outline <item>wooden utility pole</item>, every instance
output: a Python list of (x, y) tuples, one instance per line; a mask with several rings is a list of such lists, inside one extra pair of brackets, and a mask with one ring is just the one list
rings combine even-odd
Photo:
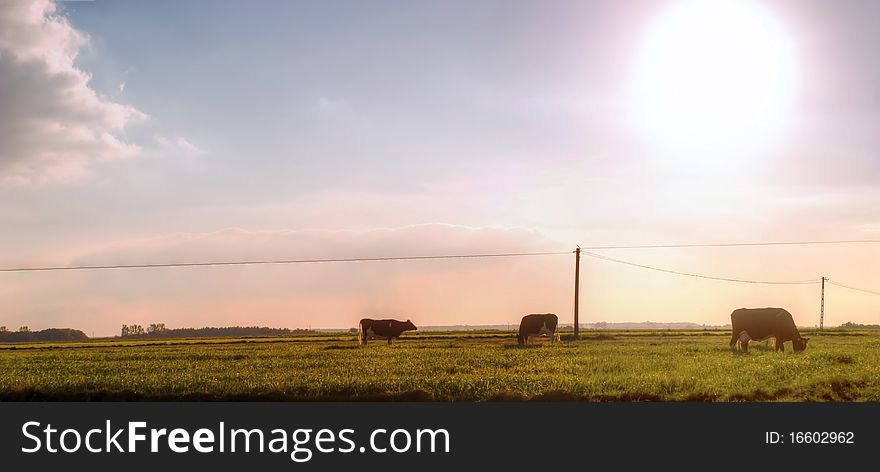
[(579, 270), (580, 254), (581, 250), (579, 246), (575, 249), (575, 276), (574, 299), (574, 338), (579, 340)]
[(825, 289), (825, 285), (826, 277), (823, 276), (821, 279), (821, 293), (820, 316), (820, 321), (819, 330), (822, 331), (824, 326), (824, 305)]

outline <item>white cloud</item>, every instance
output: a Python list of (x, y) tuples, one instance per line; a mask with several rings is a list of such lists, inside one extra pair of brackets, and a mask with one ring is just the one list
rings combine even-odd
[(176, 142), (177, 147), (188, 157), (194, 157), (205, 153), (205, 151), (183, 138), (179, 137)]
[(870, 223), (864, 224), (859, 226), (859, 231), (866, 233), (880, 234), (880, 223)]
[(189, 158), (193, 158), (205, 154), (206, 150), (203, 149), (184, 138), (180, 137), (173, 139), (163, 136), (156, 136), (154, 139), (159, 151), (164, 154), (177, 155)]
[(147, 119), (146, 114), (129, 105), (114, 102), (99, 94), (89, 86), (90, 75), (73, 64), (80, 49), (88, 44), (88, 36), (74, 28), (64, 16), (59, 13), (56, 4), (49, 0), (27, 2), (0, 0), (0, 77), (4, 78), (0, 91), (0, 183), (26, 184), (75, 178), (87, 174), (89, 167), (97, 161), (127, 158), (141, 154), (141, 147), (126, 140), (124, 133), (127, 125)]
[(346, 114), (351, 113), (351, 107), (346, 100), (321, 96), (315, 103), (315, 109), (320, 113), (329, 115)]

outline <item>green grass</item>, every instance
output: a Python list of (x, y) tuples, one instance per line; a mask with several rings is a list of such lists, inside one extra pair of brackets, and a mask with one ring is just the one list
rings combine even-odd
[(582, 340), (518, 347), (513, 334), (495, 331), (458, 333), (409, 332), (390, 348), (375, 340), (366, 348), (357, 348), (354, 334), (336, 333), (289, 337), (103, 341), (59, 343), (0, 344), (0, 400), (421, 400), (454, 401), (542, 400), (589, 401), (880, 401), (880, 331), (831, 331), (804, 334), (811, 337), (809, 348), (802, 354), (776, 353), (755, 342), (748, 354), (734, 354), (728, 349), (729, 331), (650, 331), (587, 332)]

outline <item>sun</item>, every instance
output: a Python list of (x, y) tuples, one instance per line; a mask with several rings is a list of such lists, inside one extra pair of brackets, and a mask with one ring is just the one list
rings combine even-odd
[(704, 159), (714, 156), (740, 156), (761, 148), (778, 136), (787, 123), (796, 87), (795, 64), (792, 42), (769, 10), (747, 0), (688, 0), (674, 5), (662, 13), (647, 32), (637, 58), (632, 89), (633, 119), (641, 133), (666, 153), (694, 159)]

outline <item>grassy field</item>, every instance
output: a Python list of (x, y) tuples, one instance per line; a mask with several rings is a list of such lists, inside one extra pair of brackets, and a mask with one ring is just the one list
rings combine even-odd
[(0, 344), (0, 400), (393, 400), (494, 401), (533, 400), (556, 401), (880, 401), (880, 332), (826, 330), (823, 334), (804, 332), (812, 338), (806, 352), (778, 354), (754, 342), (748, 354), (734, 354), (728, 349), (729, 331), (587, 332), (581, 341), (567, 341), (553, 345), (543, 342), (524, 347), (516, 346), (513, 332), (408, 333), (390, 348), (380, 341), (358, 349), (354, 335), (340, 333), (274, 338), (233, 338), (174, 340), (97, 341), (62, 343)]

